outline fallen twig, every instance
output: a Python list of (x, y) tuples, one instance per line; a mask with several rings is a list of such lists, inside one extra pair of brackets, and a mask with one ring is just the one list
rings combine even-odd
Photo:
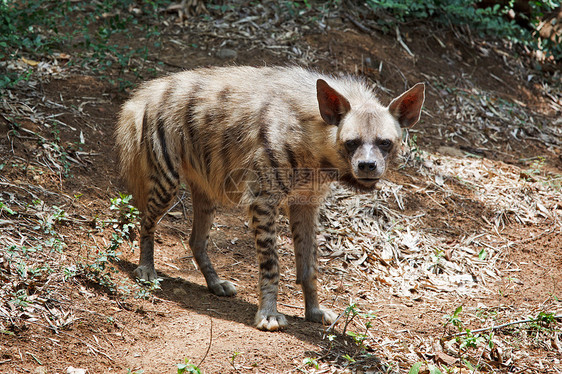
[(208, 346), (204, 356), (203, 357), (197, 366), (198, 367), (200, 367), (206, 358), (210, 350), (212, 344), (213, 336), (213, 321), (211, 316), (210, 318), (210, 337)]
[(397, 40), (399, 43), (406, 51), (410, 56), (414, 57), (414, 55), (406, 44), (403, 40), (400, 33), (398, 26), (397, 25), (395, 29), (396, 31), (396, 36)]
[(352, 23), (359, 29), (365, 33), (369, 34), (373, 31), (372, 30), (353, 18), (348, 13), (344, 13), (345, 18), (346, 18)]
[[(537, 320), (532, 318), (530, 319), (521, 320), (510, 322), (505, 324), (484, 328), (462, 332), (445, 337), (445, 339), (448, 339), (452, 337), (464, 336), (470, 333), (476, 333), (491, 330), (496, 330), (509, 326), (517, 324), (527, 323), (536, 321)], [(558, 315), (551, 317), (554, 319), (562, 319), (562, 315)]]

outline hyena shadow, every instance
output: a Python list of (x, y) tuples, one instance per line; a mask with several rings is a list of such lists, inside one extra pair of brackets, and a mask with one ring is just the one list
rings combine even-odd
[[(253, 328), (256, 324), (253, 317), (258, 310), (258, 305), (241, 299), (240, 296), (228, 297), (218, 296), (210, 292), (206, 286), (194, 283), (180, 277), (173, 277), (159, 269), (158, 276), (163, 279), (160, 283), (160, 290), (154, 291), (154, 295), (161, 299), (169, 301), (184, 309), (203, 315), (211, 317), (239, 323)], [(281, 333), (290, 334), (301, 340), (317, 344), (322, 343), (322, 335), (317, 333), (327, 328), (315, 322), (306, 321), (303, 316), (297, 315), (303, 313), (300, 309), (294, 311), (295, 315), (287, 314), (288, 325), (284, 327)], [(135, 279), (136, 264), (122, 259), (118, 264), (119, 269), (129, 275), (131, 279)]]

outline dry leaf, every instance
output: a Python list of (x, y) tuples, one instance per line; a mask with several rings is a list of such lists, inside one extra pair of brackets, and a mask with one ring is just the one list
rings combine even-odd
[(32, 66), (36, 66), (40, 63), (38, 61), (34, 61), (34, 60), (27, 59), (24, 57), (22, 57), (21, 60), (28, 65)]
[(451, 356), (441, 351), (440, 351), (435, 354), (435, 360), (437, 363), (441, 363), (450, 366), (454, 365), (455, 363), (459, 361), (459, 359)]

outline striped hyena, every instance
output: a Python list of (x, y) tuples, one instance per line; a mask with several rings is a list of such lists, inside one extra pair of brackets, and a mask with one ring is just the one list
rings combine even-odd
[(410, 127), (418, 121), (424, 99), (424, 84), (418, 84), (395, 99), (386, 107), (379, 102), (372, 91), (363, 81), (350, 77), (338, 78), (295, 67), (228, 67), (200, 69), (178, 73), (146, 83), (123, 105), (116, 132), (116, 140), (120, 155), (122, 173), (141, 213), (140, 263), (134, 274), (149, 281), (157, 277), (153, 261), (154, 233), (157, 222), (169, 207), (183, 178), (190, 187), (194, 214), (192, 231), (189, 244), (211, 292), (232, 297), (237, 291), (232, 283), (218, 277), (207, 255), (206, 248), (217, 204), (244, 203), (249, 207), (249, 223), (254, 235), (259, 265), (259, 306), (255, 320), (258, 329), (276, 330), (287, 324), (285, 317), (277, 311), (279, 264), (276, 248), (276, 222), (280, 204), (287, 204), (296, 260), (297, 282), (303, 286), (306, 320), (331, 323), (337, 318), (333, 312), (320, 308), (317, 296), (317, 247), (315, 230), (319, 206), (330, 182), (337, 180), (357, 190), (370, 191), (383, 175), (401, 141), (401, 127)]

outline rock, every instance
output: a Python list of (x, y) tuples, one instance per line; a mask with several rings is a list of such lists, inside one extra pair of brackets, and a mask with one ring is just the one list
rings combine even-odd
[(221, 48), (216, 54), (218, 58), (223, 59), (233, 59), (237, 57), (237, 51), (232, 49), (225, 48)]

